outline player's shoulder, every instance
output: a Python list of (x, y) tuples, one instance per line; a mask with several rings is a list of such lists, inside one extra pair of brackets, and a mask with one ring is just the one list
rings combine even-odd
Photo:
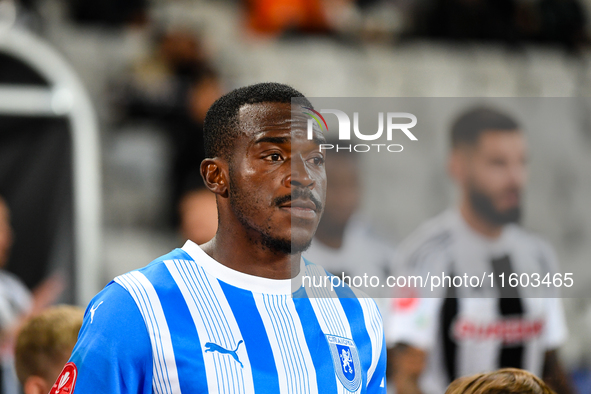
[[(118, 316), (117, 321), (124, 321), (132, 316), (132, 312), (137, 312), (137, 306), (128, 290), (116, 282), (115, 278), (108, 283), (99, 293), (94, 296), (88, 304), (85, 313), (84, 318), (95, 325), (111, 325), (115, 316)], [(97, 319), (98, 316), (105, 316), (105, 319), (101, 318)], [(100, 313), (96, 314), (100, 307)]]
[(301, 256), (304, 263), (302, 277), (302, 286), (310, 285), (313, 288), (317, 288), (325, 290), (330, 289), (337, 288), (351, 289), (346, 284), (339, 280), (339, 277), (334, 275), (322, 266), (312, 261), (309, 258)]
[[(353, 304), (361, 307), (365, 315), (377, 315), (381, 320), (381, 315), (379, 309), (375, 300), (360, 289), (350, 286), (348, 283), (341, 281), (339, 277), (334, 275), (319, 265), (314, 263), (304, 257), (305, 266), (303, 276), (311, 279), (307, 282), (303, 280), (303, 285), (306, 286), (306, 284), (312, 288), (312, 297), (340, 299), (343, 306)], [(315, 288), (323, 290), (320, 292), (314, 292)]]
[(505, 236), (512, 241), (516, 249), (526, 250), (529, 254), (533, 254), (537, 261), (542, 265), (541, 269), (549, 270), (556, 269), (557, 259), (555, 251), (548, 240), (547, 240), (541, 235), (525, 229), (521, 226), (516, 224), (507, 225)]
[(429, 219), (424, 222), (405, 239), (404, 239), (399, 248), (401, 252), (407, 252), (422, 248), (431, 243), (438, 242), (444, 242), (451, 239), (454, 233), (453, 228), (454, 221), (453, 212), (448, 210), (441, 213), (436, 216)]
[(521, 226), (517, 224), (509, 224), (506, 229), (508, 238), (512, 239), (520, 243), (537, 249), (541, 251), (546, 252), (550, 251), (553, 249), (549, 242), (541, 235), (526, 229)]
[(31, 294), (24, 282), (20, 279), (14, 274), (10, 272), (0, 268), (0, 287), (4, 290), (4, 294), (9, 295), (13, 298), (25, 298), (27, 302), (30, 302)]
[(114, 278), (91, 300), (86, 309), (84, 318), (85, 322), (80, 333), (89, 330), (93, 333), (101, 332), (106, 335), (111, 332), (115, 334), (120, 330), (126, 330), (144, 334), (146, 330), (141, 305), (150, 299), (149, 290), (155, 290), (159, 296), (165, 296), (168, 289), (173, 289), (173, 285), (166, 279), (168, 275), (163, 275), (163, 270), (167, 269), (165, 263), (170, 260), (191, 259), (188, 255), (180, 249), (176, 249), (154, 260), (144, 267), (125, 273)]
[(187, 252), (180, 248), (176, 248), (170, 252), (154, 260), (145, 266), (118, 276), (112, 280), (129, 291), (131, 287), (141, 286), (147, 283), (146, 280), (155, 288), (163, 290), (170, 286), (174, 287), (172, 279), (168, 272), (167, 264), (181, 260), (184, 261), (195, 261)]
[(185, 260), (189, 260), (193, 261), (190, 255), (182, 249), (178, 248), (154, 260), (145, 266), (128, 272), (118, 276), (112, 280), (92, 299), (87, 308), (86, 313), (93, 316), (97, 308), (101, 305), (101, 310), (112, 310), (113, 313), (120, 314), (125, 314), (125, 311), (133, 310), (137, 310), (137, 302), (134, 296), (142, 293), (146, 286), (154, 287), (158, 292), (165, 291), (168, 284), (173, 282), (169, 275), (163, 273), (167, 270), (166, 263), (172, 261)]
[(133, 341), (134, 349), (139, 353), (141, 348), (147, 348), (149, 341), (143, 320), (139, 310), (131, 295), (114, 281), (110, 281), (89, 303), (84, 314), (83, 324), (80, 330), (78, 343), (76, 347), (77, 361), (82, 360), (92, 347), (94, 353), (102, 353), (101, 343), (117, 344), (128, 335), (138, 339)]
[[(82, 392), (101, 392), (114, 391), (118, 392), (116, 382), (119, 378), (129, 384), (134, 380), (146, 375), (146, 387), (151, 382), (152, 348), (146, 325), (136, 304), (129, 293), (112, 280), (106, 287), (91, 300), (85, 312), (83, 323), (79, 333), (77, 342), (68, 361), (75, 365), (77, 372), (76, 388)], [(111, 371), (116, 371), (117, 375), (113, 376)]]
[(362, 244), (368, 251), (377, 252), (393, 253), (395, 249), (391, 241), (387, 239), (384, 233), (378, 230), (368, 218), (357, 214), (355, 214), (347, 225), (347, 229), (348, 235), (354, 238), (354, 242), (358, 244)]
[(447, 210), (434, 217), (431, 218), (424, 222), (414, 231), (407, 237), (401, 243), (398, 248), (398, 254), (404, 265), (415, 265), (418, 259), (424, 259), (427, 255), (444, 253), (450, 248), (453, 243), (455, 232), (455, 219), (453, 211)]
[(138, 271), (148, 275), (151, 271), (164, 268), (167, 262), (171, 261), (184, 260), (194, 261), (190, 254), (186, 251), (181, 248), (175, 248), (175, 249), (166, 254), (161, 256), (154, 260), (144, 267), (139, 269)]
[(308, 274), (323, 275), (327, 275), (332, 276), (332, 274), (321, 266), (322, 265), (315, 263), (317, 262), (313, 262), (310, 258), (302, 256), (302, 260), (304, 261), (304, 275)]

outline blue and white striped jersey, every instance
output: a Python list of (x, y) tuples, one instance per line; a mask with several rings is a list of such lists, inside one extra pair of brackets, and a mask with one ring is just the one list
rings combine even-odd
[[(211, 258), (197, 245), (189, 241), (180, 249), (176, 249), (145, 267), (118, 277), (93, 299), (87, 308), (83, 325), (70, 360), (76, 370), (74, 391), (81, 393), (269, 393), (386, 393), (386, 352), (381, 317), (373, 300), (356, 296), (355, 291), (347, 287), (336, 288), (339, 298), (319, 298), (317, 289), (302, 286), (293, 293), (291, 280), (275, 280), (248, 275), (232, 270)], [(300, 275), (319, 276), (328, 275), (323, 269), (302, 259)]]

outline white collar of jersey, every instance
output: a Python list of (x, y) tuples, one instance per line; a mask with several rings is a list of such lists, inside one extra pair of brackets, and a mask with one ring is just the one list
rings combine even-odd
[(218, 262), (202, 250), (200, 246), (189, 240), (188, 239), (182, 248), (198, 265), (202, 266), (205, 271), (220, 280), (233, 286), (257, 293), (285, 295), (290, 295), (301, 286), (305, 265), (304, 260), (300, 259), (300, 269), (298, 274), (295, 278), (289, 279), (272, 279), (246, 274), (232, 269)]

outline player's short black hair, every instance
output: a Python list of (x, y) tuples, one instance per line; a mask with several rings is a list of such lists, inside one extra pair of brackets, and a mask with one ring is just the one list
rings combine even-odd
[(456, 119), (451, 129), (451, 147), (455, 148), (462, 145), (472, 146), (476, 144), (483, 132), (492, 130), (496, 131), (513, 132), (519, 131), (519, 125), (513, 118), (503, 113), (493, 109), (483, 107), (479, 107), (466, 111)]
[(215, 157), (229, 157), (234, 139), (239, 135), (238, 114), (241, 107), (248, 104), (265, 103), (292, 103), (292, 98), (299, 98), (297, 103), (306, 106), (312, 106), (302, 93), (285, 84), (266, 82), (268, 83), (260, 83), (236, 89), (216, 100), (206, 114), (203, 131), (205, 155), (210, 158)]

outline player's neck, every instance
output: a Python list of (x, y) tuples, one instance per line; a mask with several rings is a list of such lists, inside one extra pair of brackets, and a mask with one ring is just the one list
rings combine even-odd
[(503, 227), (496, 224), (492, 224), (480, 216), (474, 209), (468, 201), (463, 201), (460, 207), (460, 213), (463, 219), (468, 225), (472, 230), (485, 237), (492, 239), (497, 239), (501, 235)]
[(343, 243), (344, 234), (345, 230), (345, 226), (332, 226), (328, 224), (321, 221), (319, 225), (315, 234), (315, 238), (320, 241), (324, 245), (333, 249), (340, 249)]
[(299, 273), (301, 253), (291, 255), (275, 251), (261, 245), (261, 243), (254, 241), (246, 234), (242, 234), (234, 232), (231, 233), (219, 228), (216, 236), (210, 241), (200, 246), (206, 253), (215, 260), (231, 269), (247, 274), (272, 279), (290, 279), (294, 277)]

